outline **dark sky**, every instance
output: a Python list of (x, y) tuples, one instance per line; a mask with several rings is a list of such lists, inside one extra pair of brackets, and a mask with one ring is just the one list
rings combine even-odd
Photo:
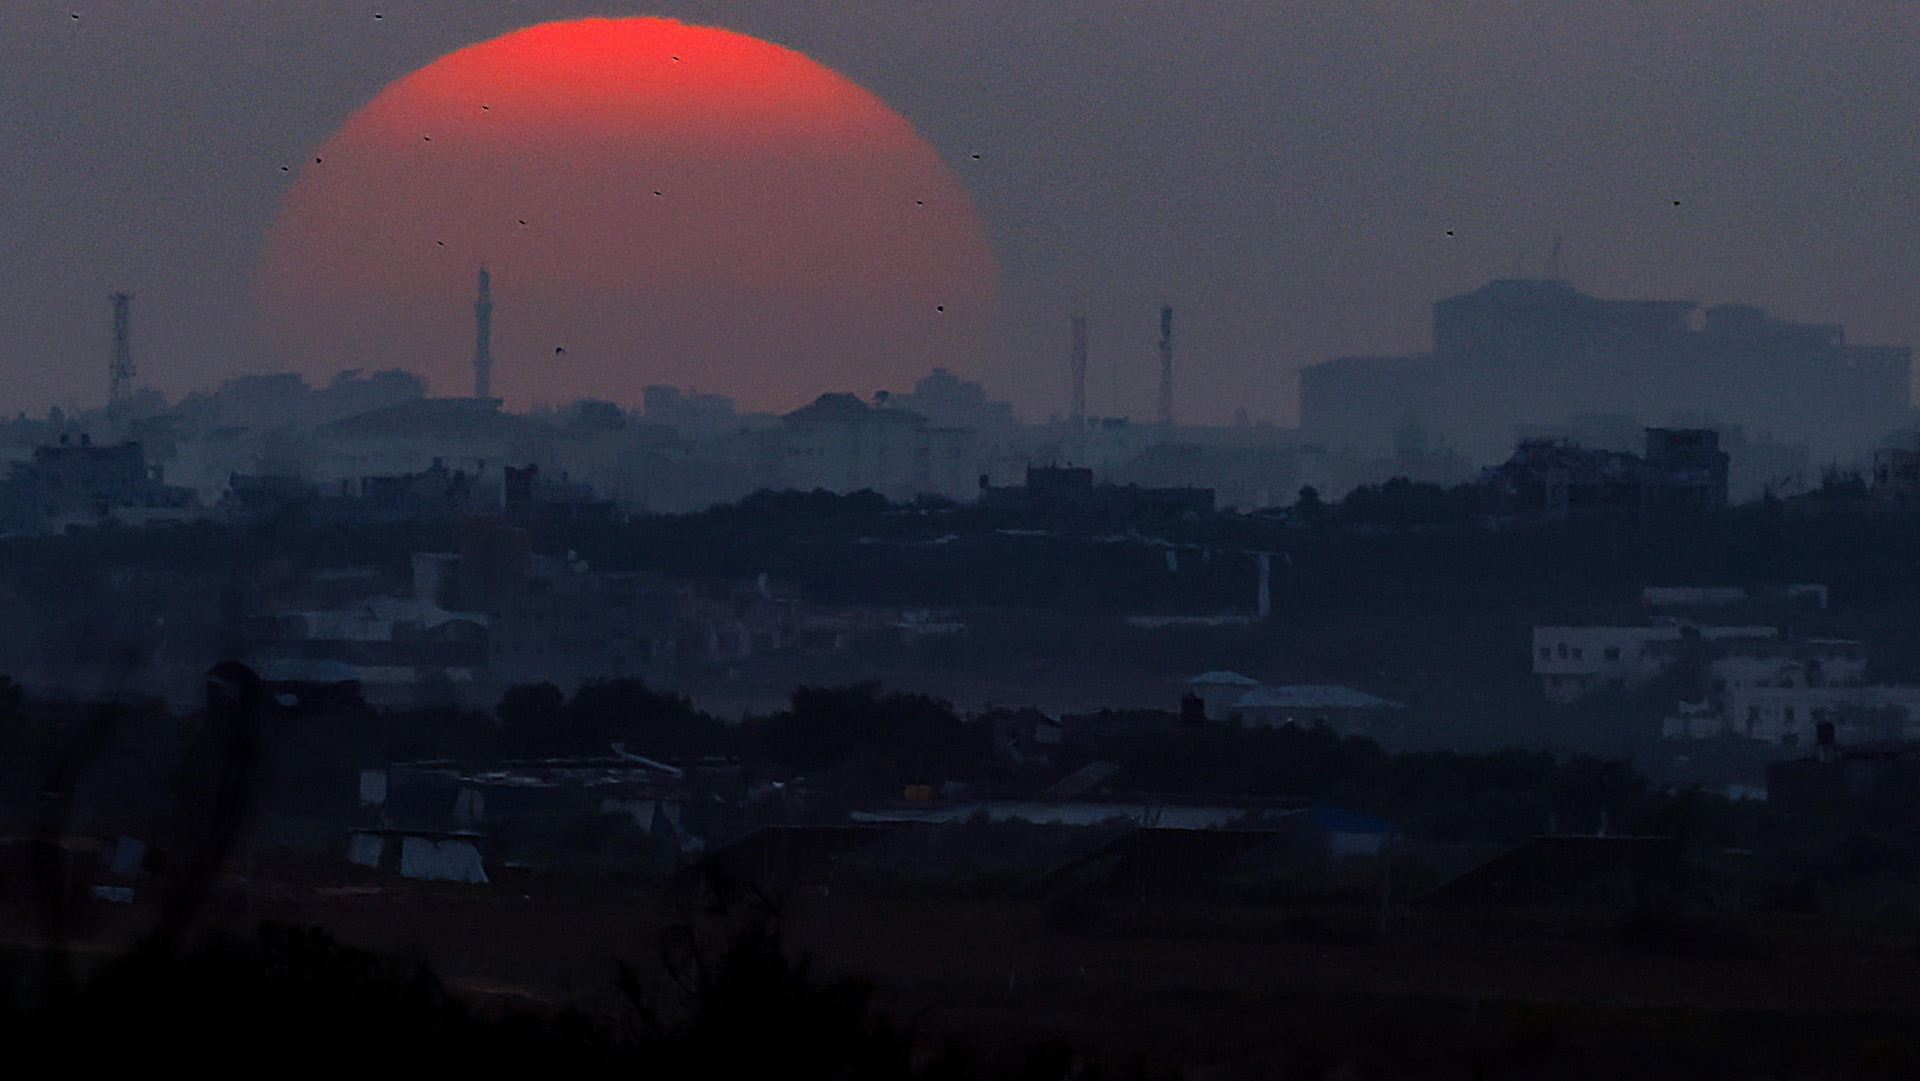
[(298, 161), (387, 83), (454, 48), (545, 19), (591, 14), (657, 14), (728, 27), (796, 48), (856, 80), (906, 115), (945, 156), (978, 202), (1003, 272), (1004, 339), (973, 371), (1036, 417), (1065, 407), (1067, 316), (1080, 309), (1093, 319), (1092, 410), (1151, 415), (1156, 309), (1163, 298), (1177, 308), (1182, 420), (1294, 419), (1294, 369), (1337, 354), (1424, 349), (1429, 302), (1497, 275), (1543, 272), (1551, 237), (1563, 235), (1567, 276), (1596, 294), (1756, 302), (1792, 318), (1845, 324), (1856, 343), (1920, 343), (1920, 3), (1738, 0), (1403, 0), (1154, 0), (748, 0), (637, 5), (495, 0), (412, 2), (205, 0), (174, 4), (8, 2), (0, 11), (0, 409), (96, 402), (104, 393), (109, 291), (136, 292), (136, 353), (144, 379), (173, 395), (276, 365), (257, 343), (248, 291), (263, 239)]

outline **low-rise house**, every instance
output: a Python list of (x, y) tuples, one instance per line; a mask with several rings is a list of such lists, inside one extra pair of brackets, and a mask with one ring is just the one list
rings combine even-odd
[(429, 830), (386, 828), (351, 829), (349, 836), (348, 859), (355, 864), (375, 869), (396, 871), (405, 878), (485, 884), (489, 881), (480, 849), (485, 834), (466, 830)]
[(1233, 707), (1233, 713), (1242, 724), (1255, 727), (1277, 727), (1289, 724), (1304, 726), (1325, 725), (1345, 735), (1386, 736), (1390, 732), (1393, 714), (1406, 708), (1403, 704), (1343, 686), (1331, 685), (1257, 686), (1240, 697)]
[(322, 681), (333, 685), (355, 683), (370, 703), (393, 705), (419, 705), (421, 695), (475, 683), (486, 661), (486, 615), (475, 613), (447, 612), (428, 600), (381, 596), (341, 609), (276, 612), (247, 621), (250, 658), (257, 669), (286, 674), (291, 681), (312, 683), (309, 662), (335, 662), (335, 675)]
[(1318, 684), (1296, 685), (1267, 685), (1237, 672), (1217, 670), (1186, 680), (1191, 695), (1199, 698), (1206, 721), (1229, 722), (1255, 727), (1327, 725), (1344, 734), (1378, 737), (1391, 734), (1393, 718), (1405, 705), (1344, 686)]

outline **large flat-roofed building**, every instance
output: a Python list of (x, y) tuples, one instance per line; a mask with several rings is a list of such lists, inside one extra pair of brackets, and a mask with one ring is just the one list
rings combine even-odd
[(1745, 304), (1701, 308), (1691, 301), (1604, 301), (1559, 280), (1501, 279), (1433, 305), (1433, 351), (1413, 356), (1340, 358), (1301, 371), (1300, 396), (1303, 434), (1313, 441), (1365, 455), (1388, 454), (1397, 431), (1415, 425), (1482, 462), (1497, 459), (1510, 448), (1520, 427), (1561, 425), (1583, 415), (1616, 414), (1651, 425), (1739, 425), (1777, 441), (1807, 444), (1825, 460), (1868, 449), (1912, 420), (1909, 348), (1849, 346), (1839, 325), (1792, 323)]

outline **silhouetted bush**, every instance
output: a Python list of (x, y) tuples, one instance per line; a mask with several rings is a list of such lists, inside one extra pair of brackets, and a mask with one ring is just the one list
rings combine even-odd
[(922, 694), (883, 693), (877, 683), (869, 682), (846, 687), (803, 687), (792, 692), (790, 709), (766, 717), (750, 719), (743, 724), (743, 736), (751, 750), (807, 774), (860, 757), (887, 767), (875, 772), (874, 783), (937, 783), (951, 779), (966, 779), (991, 753), (985, 726), (964, 724), (948, 703)]
[(1615, 929), (1621, 945), (1644, 952), (1668, 956), (1719, 959), (1750, 956), (1758, 949), (1758, 938), (1751, 924), (1734, 914), (1702, 911), (1679, 905), (1644, 903), (1629, 908)]
[(454, 996), (426, 969), (341, 944), (318, 930), (266, 924), (251, 941), (211, 943), (179, 957), (145, 946), (103, 964), (72, 997), (11, 1003), (0, 1031), (16, 1061), (52, 1063), (78, 1075), (116, 1067), (148, 1071), (170, 1064), (206, 1071), (332, 1072), (554, 1070), (563, 1074), (609, 1064), (616, 1047), (574, 1016), (517, 1012), (488, 1018)]

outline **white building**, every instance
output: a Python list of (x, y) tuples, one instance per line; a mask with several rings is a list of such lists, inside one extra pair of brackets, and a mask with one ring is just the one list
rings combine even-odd
[(1803, 683), (1791, 686), (1748, 686), (1731, 689), (1727, 694), (1719, 731), (1687, 732), (1689, 736), (1733, 736), (1788, 748), (1815, 746), (1820, 724), (1832, 724), (1837, 742), (1842, 745), (1920, 739), (1920, 686), (1808, 686)]
[(1778, 629), (1764, 626), (1710, 627), (1673, 623), (1642, 626), (1542, 626), (1533, 628), (1532, 666), (1548, 699), (1569, 703), (1602, 690), (1633, 690), (1644, 686), (1672, 665), (1678, 652), (1672, 647), (1693, 635), (1721, 646), (1741, 640), (1761, 642), (1779, 639)]

